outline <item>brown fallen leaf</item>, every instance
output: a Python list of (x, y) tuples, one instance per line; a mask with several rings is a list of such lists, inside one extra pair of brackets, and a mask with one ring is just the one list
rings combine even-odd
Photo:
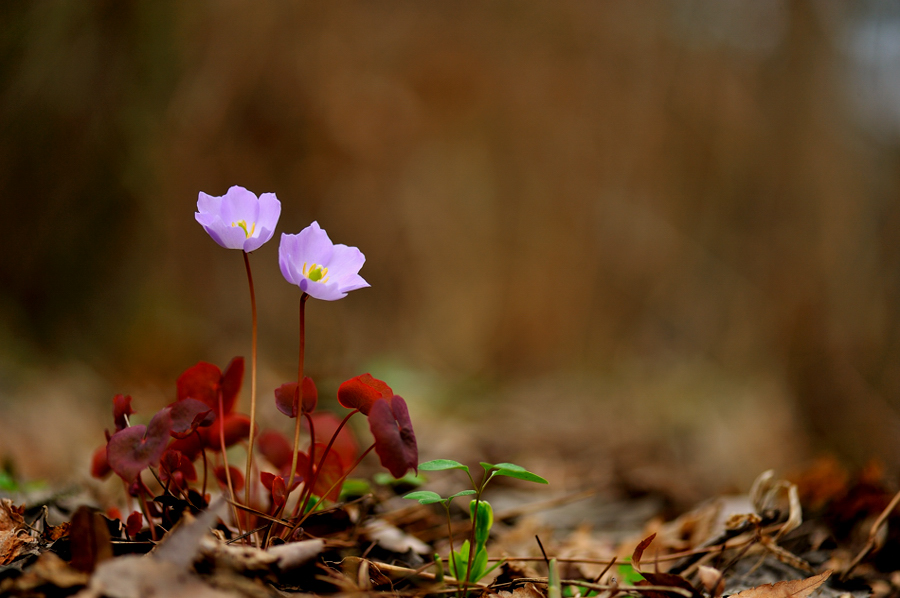
[(494, 593), (484, 593), (489, 598), (546, 598), (546, 595), (537, 588), (534, 584), (529, 582), (523, 586), (516, 588), (512, 591), (501, 591)]
[(84, 586), (88, 583), (89, 575), (71, 567), (52, 551), (46, 551), (29, 567), (18, 577), (4, 579), (0, 584), (0, 594), (34, 594), (35, 590), (44, 586), (48, 586), (58, 589), (68, 589)]
[(783, 581), (772, 584), (766, 584), (745, 590), (733, 595), (732, 598), (807, 598), (825, 582), (833, 572), (829, 570), (818, 575), (804, 579), (796, 580)]
[(1, 499), (0, 504), (0, 565), (8, 565), (21, 555), (36, 546), (36, 540), (26, 524), (22, 515), (23, 509), (14, 506), (10, 499)]

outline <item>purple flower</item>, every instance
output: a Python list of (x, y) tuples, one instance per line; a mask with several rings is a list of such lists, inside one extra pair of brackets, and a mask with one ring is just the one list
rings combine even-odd
[(358, 273), (365, 261), (364, 255), (355, 247), (332, 243), (325, 231), (320, 228), (317, 222), (313, 223), (296, 235), (282, 234), (279, 250), (279, 263), (282, 274), (288, 282), (299, 286), (302, 291), (317, 299), (332, 301), (345, 297), (349, 291), (371, 286)]
[(225, 248), (242, 250), (247, 253), (254, 251), (271, 239), (281, 212), (281, 204), (274, 193), (264, 193), (257, 198), (255, 194), (240, 186), (232, 186), (224, 196), (216, 197), (200, 192), (198, 197), (196, 219), (217, 244)]

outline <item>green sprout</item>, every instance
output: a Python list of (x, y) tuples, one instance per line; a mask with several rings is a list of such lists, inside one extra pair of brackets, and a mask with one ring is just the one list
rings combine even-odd
[[(445, 459), (438, 459), (419, 464), (419, 471), (461, 470), (465, 472), (473, 488), (464, 490), (444, 498), (432, 491), (420, 490), (407, 494), (403, 498), (419, 501), (422, 505), (441, 504), (446, 513), (450, 551), (448, 566), (449, 571), (456, 580), (458, 595), (462, 595), (469, 585), (477, 582), (501, 564), (499, 562), (492, 567), (488, 568), (488, 556), (486, 547), (493, 521), (493, 510), (489, 503), (481, 498), (488, 483), (496, 476), (504, 476), (537, 483), (548, 484), (546, 480), (518, 465), (510, 463), (493, 464), (482, 462), (483, 473), (480, 484), (476, 483), (467, 466), (456, 461)], [(472, 523), (469, 537), (458, 551), (454, 549), (452, 535), (450, 515), (450, 504), (455, 497), (472, 496), (476, 497), (470, 503), (470, 516)], [(443, 564), (438, 567), (443, 571)]]

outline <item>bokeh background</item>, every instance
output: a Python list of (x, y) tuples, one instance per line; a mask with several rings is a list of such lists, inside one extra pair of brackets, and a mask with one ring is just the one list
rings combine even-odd
[[(410, 400), (425, 457), (520, 459), (564, 487), (616, 478), (637, 489), (680, 482), (697, 492), (745, 485), (763, 468), (793, 469), (826, 452), (852, 465), (876, 457), (896, 472), (900, 453), (900, 5), (886, 1), (693, 0), (681, 2), (253, 2), (99, 1), (84, 2), (5, 2), (0, 5), (0, 202), (4, 245), (0, 269), (0, 455), (23, 476), (65, 480), (84, 475), (89, 452), (102, 441), (112, 393), (131, 393), (143, 415), (174, 399), (174, 378), (199, 359), (224, 366), (233, 355), (249, 355), (250, 305), (240, 253), (218, 248), (193, 219), (198, 191), (220, 196), (233, 184), (278, 195), (284, 207), (278, 232), (294, 232), (317, 219), (335, 241), (360, 247), (368, 258), (362, 273), (372, 286), (336, 303), (309, 302), (308, 369), (329, 397), (342, 379), (370, 370)], [(286, 427), (269, 403), (271, 390), (295, 372), (298, 292), (277, 271), (277, 238), (251, 255), (260, 309), (260, 386), (265, 422)]]

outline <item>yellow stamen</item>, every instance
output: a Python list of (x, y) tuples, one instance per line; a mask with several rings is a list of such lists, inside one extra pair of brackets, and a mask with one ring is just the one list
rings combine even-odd
[(308, 267), (307, 261), (303, 263), (302, 274), (307, 277), (310, 281), (326, 283), (328, 280), (328, 268), (313, 263), (311, 267)]
[(240, 220), (236, 222), (232, 222), (231, 227), (240, 227), (245, 233), (246, 238), (250, 238), (254, 234), (255, 230), (255, 223), (251, 223), (251, 226), (249, 230), (247, 224), (246, 220)]

